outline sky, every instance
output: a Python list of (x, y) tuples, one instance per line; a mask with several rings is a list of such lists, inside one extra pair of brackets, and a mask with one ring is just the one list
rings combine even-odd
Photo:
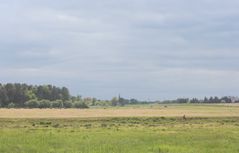
[(0, 83), (6, 83), (51, 84), (68, 87), (73, 95), (81, 95), (85, 97), (96, 97), (102, 99), (109, 99), (120, 94), (124, 97), (146, 100), (153, 100), (172, 99), (180, 97), (196, 97), (201, 98), (205, 96), (239, 96), (238, 88), (239, 80), (239, 0), (233, 0), (158, 0), (65, 0), (0, 0)]

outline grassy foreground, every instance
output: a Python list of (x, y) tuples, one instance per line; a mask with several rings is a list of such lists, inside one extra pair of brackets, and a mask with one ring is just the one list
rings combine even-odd
[(186, 120), (181, 117), (140, 117), (126, 118), (114, 118), (66, 119), (0, 119), (0, 152), (3, 153), (239, 153), (239, 117), (201, 118), (187, 118)]

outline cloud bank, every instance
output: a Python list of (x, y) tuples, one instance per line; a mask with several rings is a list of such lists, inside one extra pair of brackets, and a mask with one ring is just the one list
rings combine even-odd
[(201, 97), (211, 95), (221, 96), (226, 95), (238, 95), (237, 90), (239, 82), (239, 13), (238, 9), (239, 4), (238, 0), (202, 0), (197, 2), (188, 0), (170, 0), (166, 1), (160, 0), (109, 0), (95, 1), (71, 0), (67, 1), (61, 0), (21, 0), (1, 0), (0, 5), (0, 58), (1, 82), (24, 82), (34, 84), (48, 83), (69, 87), (73, 93), (107, 99), (120, 93), (125, 97), (133, 97), (141, 99), (163, 99), (181, 97)]

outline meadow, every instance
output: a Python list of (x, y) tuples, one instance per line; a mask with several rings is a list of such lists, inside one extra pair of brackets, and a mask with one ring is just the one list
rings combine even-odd
[[(93, 153), (239, 153), (239, 116), (238, 105), (168, 105), (166, 108), (165, 105), (155, 105), (153, 106), (135, 106), (123, 108), (97, 108), (85, 110), (63, 110), (56, 110), (54, 109), (44, 110), (31, 109), (33, 110), (15, 109), (0, 109), (0, 152), (3, 153)], [(182, 115), (186, 115), (185, 119)], [(152, 114), (150, 117), (150, 111)]]

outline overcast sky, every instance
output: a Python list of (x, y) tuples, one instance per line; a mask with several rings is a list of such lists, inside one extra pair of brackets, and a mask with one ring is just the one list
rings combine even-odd
[(123, 97), (149, 100), (162, 99), (170, 99), (178, 97), (199, 97), (210, 96), (239, 95), (239, 0), (86, 0), (0, 0), (0, 79), (2, 83), (15, 82), (34, 84), (51, 84), (68, 87), (73, 94), (79, 94), (83, 96), (92, 96), (104, 99), (110, 99), (120, 93)]

